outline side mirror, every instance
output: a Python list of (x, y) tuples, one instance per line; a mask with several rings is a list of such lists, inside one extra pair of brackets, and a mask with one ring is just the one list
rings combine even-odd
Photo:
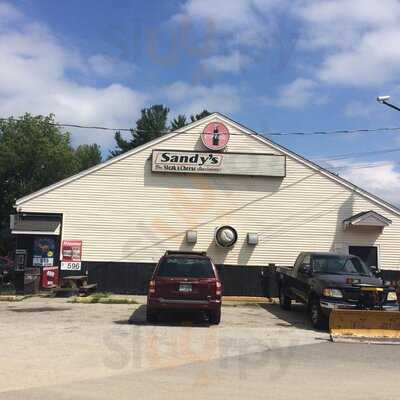
[(302, 264), (299, 269), (299, 272), (305, 275), (312, 275), (312, 269), (310, 264)]

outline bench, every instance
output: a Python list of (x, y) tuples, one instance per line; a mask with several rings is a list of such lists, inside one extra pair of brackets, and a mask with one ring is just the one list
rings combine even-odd
[(70, 293), (71, 295), (76, 294), (80, 296), (86, 296), (96, 290), (97, 286), (97, 283), (92, 284), (88, 284), (88, 277), (85, 275), (81, 276), (68, 276), (61, 279), (61, 283), (59, 287), (53, 288), (53, 293), (57, 294), (60, 293)]

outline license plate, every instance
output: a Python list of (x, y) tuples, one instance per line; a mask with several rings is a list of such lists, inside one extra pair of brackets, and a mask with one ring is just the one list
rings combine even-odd
[(190, 284), (180, 284), (179, 287), (179, 291), (182, 292), (191, 292), (192, 290), (192, 285)]

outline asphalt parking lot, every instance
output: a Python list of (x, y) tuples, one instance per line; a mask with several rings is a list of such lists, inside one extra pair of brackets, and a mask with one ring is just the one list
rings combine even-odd
[(167, 396), (201, 398), (216, 396), (223, 398), (265, 398), (268, 393), (275, 398), (298, 399), (300, 394), (313, 398), (319, 398), (374, 399), (397, 399), (400, 386), (398, 379), (400, 368), (400, 347), (364, 345), (334, 344), (329, 341), (329, 334), (312, 330), (302, 307), (295, 307), (295, 312), (284, 312), (276, 305), (271, 304), (231, 307), (223, 307), (223, 320), (219, 326), (210, 326), (201, 315), (168, 316), (156, 325), (148, 325), (145, 320), (145, 305), (71, 304), (65, 299), (49, 299), (34, 298), (16, 303), (0, 303), (0, 399), (89, 399), (132, 398), (136, 395), (148, 399), (161, 399)]

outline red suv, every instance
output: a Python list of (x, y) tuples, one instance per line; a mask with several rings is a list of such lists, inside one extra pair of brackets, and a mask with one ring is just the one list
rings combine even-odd
[(147, 321), (152, 322), (157, 321), (159, 312), (163, 310), (190, 311), (203, 311), (207, 313), (209, 318), (209, 322), (213, 324), (219, 324), (221, 316), (221, 304), (222, 286), (216, 268), (210, 258), (203, 252), (194, 252), (168, 251), (161, 258), (156, 267), (149, 285), (147, 304)]

